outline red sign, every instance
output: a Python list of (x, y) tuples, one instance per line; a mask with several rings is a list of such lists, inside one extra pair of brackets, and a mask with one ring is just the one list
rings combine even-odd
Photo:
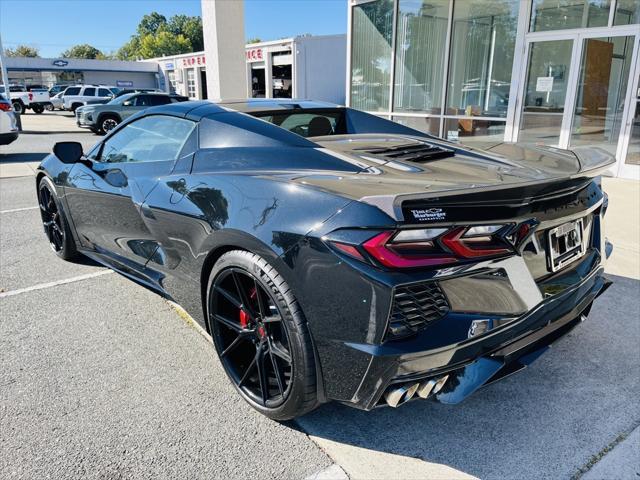
[(247, 50), (246, 51), (246, 60), (249, 61), (259, 61), (263, 60), (263, 49), (261, 48), (255, 48)]
[(183, 67), (196, 66), (198, 65), (203, 66), (206, 64), (204, 55), (200, 55), (196, 56), (183, 58), (181, 59), (182, 65)]

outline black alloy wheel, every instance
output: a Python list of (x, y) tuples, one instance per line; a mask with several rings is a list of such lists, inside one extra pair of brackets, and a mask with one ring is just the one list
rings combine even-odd
[(210, 309), (212, 322), (216, 323), (214, 338), (223, 366), (239, 390), (256, 403), (267, 408), (275, 408), (284, 403), (290, 390), (293, 370), (293, 363), (288, 336), (281, 314), (276, 303), (267, 290), (255, 276), (240, 268), (232, 267), (224, 270), (214, 279)]
[(39, 182), (38, 197), (40, 210), (44, 231), (52, 249), (57, 255), (66, 260), (73, 258), (77, 253), (74, 241), (68, 228), (64, 215), (59, 206), (55, 193), (55, 189), (49, 179), (45, 177)]
[(107, 116), (100, 120), (100, 124), (99, 129), (100, 133), (105, 134), (114, 129), (119, 123), (117, 119), (111, 116)]
[(24, 112), (24, 105), (19, 101), (16, 101), (12, 102), (13, 109), (16, 114), (23, 114)]

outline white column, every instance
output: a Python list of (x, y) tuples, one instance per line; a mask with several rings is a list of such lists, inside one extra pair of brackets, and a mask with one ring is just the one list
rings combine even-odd
[(207, 86), (208, 96), (210, 100), (246, 97), (247, 73), (245, 58), (244, 5), (243, 0), (201, 0), (205, 52), (206, 58)]

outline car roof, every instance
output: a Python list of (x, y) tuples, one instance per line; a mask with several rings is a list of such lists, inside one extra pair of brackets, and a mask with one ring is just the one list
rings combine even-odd
[(333, 103), (300, 99), (259, 99), (253, 98), (251, 99), (235, 99), (216, 102), (219, 106), (241, 112), (250, 113), (264, 111), (307, 109), (341, 108), (341, 106)]

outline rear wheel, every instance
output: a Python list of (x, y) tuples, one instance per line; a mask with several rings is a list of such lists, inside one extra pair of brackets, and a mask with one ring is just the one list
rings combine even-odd
[(316, 374), (313, 347), (303, 314), (286, 282), (263, 258), (249, 252), (237, 250), (225, 253), (216, 263), (209, 278), (207, 301), (210, 330), (221, 362), (228, 376), (243, 398), (258, 411), (275, 420), (287, 420), (307, 413), (317, 405)]
[(65, 260), (70, 260), (77, 256), (77, 251), (75, 243), (66, 218), (63, 211), (61, 210), (59, 201), (55, 192), (55, 187), (49, 178), (43, 177), (39, 183), (38, 188), (38, 197), (42, 221), (44, 230), (51, 247), (58, 256)]
[(41, 114), (44, 112), (45, 108), (44, 106), (40, 104), (36, 104), (31, 107), (35, 114)]

